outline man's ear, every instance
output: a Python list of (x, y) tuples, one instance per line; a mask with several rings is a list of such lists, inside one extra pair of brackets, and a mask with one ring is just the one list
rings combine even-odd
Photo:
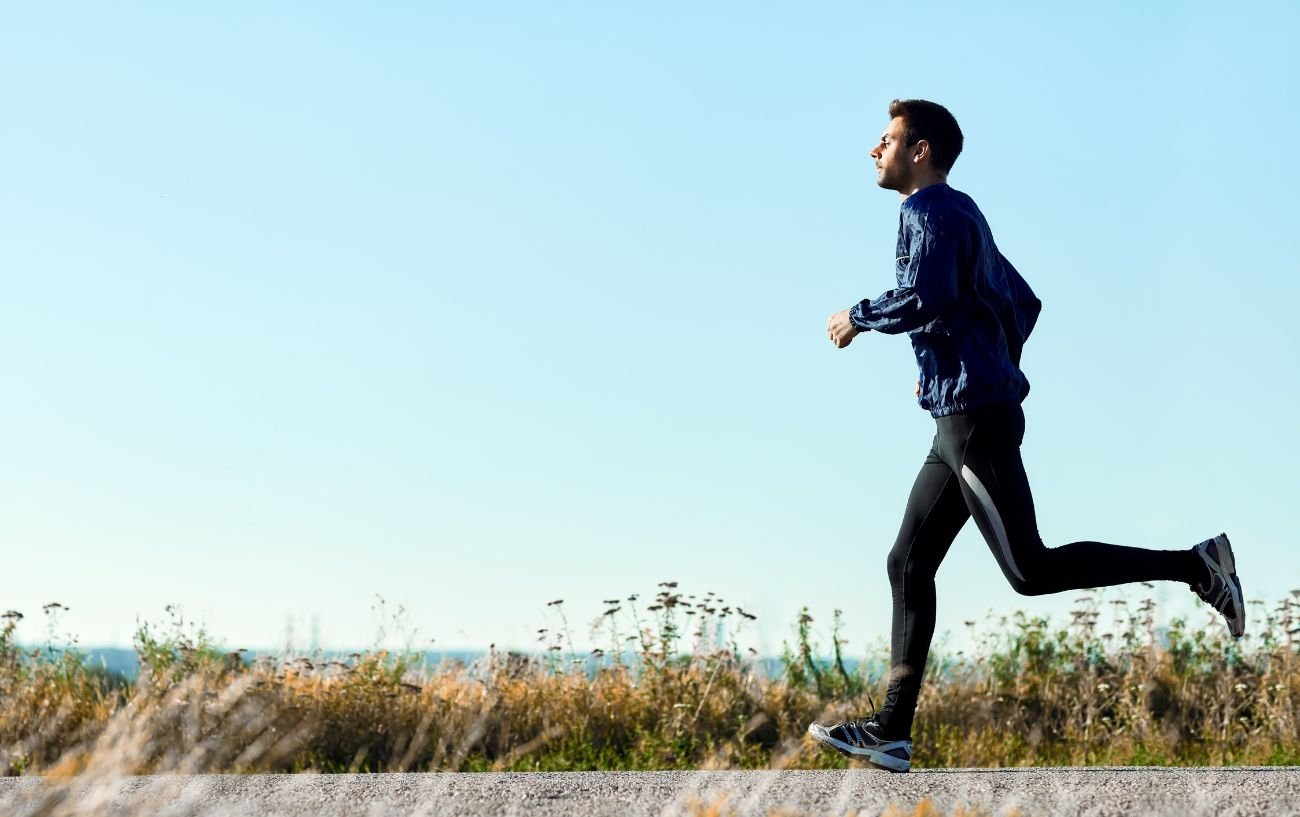
[(930, 147), (927, 140), (921, 139), (913, 147), (913, 163), (919, 163), (930, 156)]

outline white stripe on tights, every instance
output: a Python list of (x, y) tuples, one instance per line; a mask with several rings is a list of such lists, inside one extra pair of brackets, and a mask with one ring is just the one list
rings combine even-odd
[(968, 466), (963, 463), (962, 468), (962, 475), (981, 504), (984, 510), (995, 535), (1005, 561), (1014, 575), (1022, 581), (1026, 581), (1013, 557), (1003, 523), (990, 495), (983, 484)]

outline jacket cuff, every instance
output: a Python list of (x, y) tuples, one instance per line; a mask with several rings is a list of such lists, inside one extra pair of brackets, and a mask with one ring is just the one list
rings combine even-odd
[(859, 302), (850, 308), (848, 312), (848, 317), (852, 325), (861, 332), (871, 331), (870, 327), (866, 324), (863, 315), (863, 303)]

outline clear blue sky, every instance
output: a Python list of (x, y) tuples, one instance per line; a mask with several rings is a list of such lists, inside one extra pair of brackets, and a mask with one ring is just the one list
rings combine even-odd
[[(869, 155), (896, 96), (943, 102), (961, 121), (967, 145), (949, 181), (979, 201), (1001, 246), (1046, 303), (1023, 363), (1032, 384), (1024, 452), (1047, 544), (1089, 539), (1172, 549), (1228, 530), (1248, 596), (1273, 602), (1300, 584), (1295, 517), (1300, 457), (1296, 234), (1300, 14), (1295, 3), (877, 4), (617, 4), (590, 2), (422, 4), (8, 4), (0, 14), (1, 346), (5, 377), (0, 482), (1, 607), (24, 611), (26, 638), (43, 636), (39, 606), (55, 600), (72, 608), (59, 624), (87, 644), (128, 643), (135, 625), (176, 602), (234, 648), (305, 642), (313, 615), (325, 646), (366, 645), (376, 637), (375, 595), (406, 607), (420, 638), (445, 647), (527, 646), (560, 597), (580, 638), (604, 600), (677, 579), (685, 592), (713, 591), (761, 615), (748, 636), (761, 650), (776, 650), (802, 604), (822, 623), (842, 607), (853, 653), (887, 637), (889, 608), (884, 561), (934, 425), (911, 397), (915, 366), (906, 338), (868, 335), (837, 351), (825, 337), (827, 315), (891, 287), (898, 196), (876, 188)], [(1028, 599), (1012, 593), (969, 524), (939, 574), (940, 632), (992, 610), (1063, 614), (1076, 594)], [(1169, 610), (1209, 620), (1183, 586), (1162, 586)]]

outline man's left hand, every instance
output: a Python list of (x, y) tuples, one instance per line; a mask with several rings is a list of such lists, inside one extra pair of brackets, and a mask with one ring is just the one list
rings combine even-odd
[(828, 321), (828, 333), (831, 341), (838, 348), (843, 348), (849, 345), (854, 337), (863, 331), (854, 326), (849, 318), (849, 310), (844, 310), (831, 316)]

